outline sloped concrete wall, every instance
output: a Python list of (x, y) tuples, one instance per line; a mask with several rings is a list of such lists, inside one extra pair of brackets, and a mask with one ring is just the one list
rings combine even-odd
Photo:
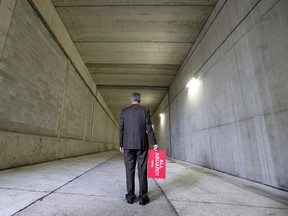
[[(0, 169), (46, 161), (66, 157), (113, 149), (117, 148), (118, 139), (115, 135), (118, 128), (96, 97), (91, 92), (80, 77), (75, 69), (31, 7), (27, 1), (1, 0), (0, 5), (0, 150)], [(105, 123), (105, 130), (102, 128)]]
[[(169, 96), (171, 151), (172, 157), (248, 179), (282, 189), (288, 190), (288, 96), (288, 0), (252, 0), (242, 1), (232, 0), (224, 1), (220, 0), (193, 47), (180, 72), (170, 87)], [(192, 76), (198, 77), (198, 83), (187, 90), (185, 86)]]

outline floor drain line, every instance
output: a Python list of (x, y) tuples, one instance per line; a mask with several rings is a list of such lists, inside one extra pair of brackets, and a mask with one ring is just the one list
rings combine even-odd
[(168, 202), (169, 203), (176, 214), (178, 216), (179, 216), (179, 214), (172, 203), (171, 202), (168, 198), (165, 193), (155, 179), (153, 179), (156, 184), (159, 188), (165, 197)]

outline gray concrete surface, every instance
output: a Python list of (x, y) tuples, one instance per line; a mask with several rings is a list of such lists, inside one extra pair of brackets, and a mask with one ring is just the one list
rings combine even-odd
[[(282, 189), (288, 190), (288, 147), (287, 143), (288, 135), (288, 78), (287, 74), (288, 68), (288, 0), (251, 0), (247, 1), (229, 0), (227, 1), (219, 1), (214, 11), (203, 28), (194, 45), (181, 70), (169, 88), (168, 100), (163, 100), (153, 117), (156, 135), (160, 137), (160, 147), (168, 149), (171, 157), (220, 171)], [(184, 87), (194, 75), (199, 83), (188, 89)], [(165, 113), (164, 118), (159, 118), (159, 113)], [(169, 143), (164, 139), (170, 138)]]
[[(29, 166), (6, 170), (0, 172), (0, 216), (13, 215), (38, 215), (99, 215), (103, 216), (110, 215), (157, 215), (162, 216), (183, 215), (208, 216), (239, 215), (260, 216), (271, 215), (288, 216), (288, 192), (281, 191), (273, 188), (258, 184), (194, 165), (170, 159), (167, 162), (167, 178), (163, 180), (149, 179), (149, 195), (152, 202), (145, 206), (140, 206), (137, 202), (132, 205), (125, 203), (125, 175), (122, 155), (115, 151), (111, 151), (65, 159)], [(135, 190), (138, 191), (138, 183)]]
[(0, 4), (0, 150), (0, 169), (9, 168), (52, 160), (62, 157), (70, 157), (105, 150), (118, 149), (118, 123), (111, 116), (109, 109), (99, 93), (93, 93), (87, 86), (67, 57), (33, 10), (28, 1), (2, 0)]

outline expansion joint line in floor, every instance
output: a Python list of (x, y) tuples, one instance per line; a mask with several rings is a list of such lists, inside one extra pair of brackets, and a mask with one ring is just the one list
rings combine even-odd
[(34, 204), (39, 201), (41, 201), (45, 198), (52, 194), (63, 187), (77, 179), (98, 167), (104, 163), (110, 160), (117, 155), (114, 154), (102, 162), (98, 164), (90, 169), (77, 176), (64, 184), (57, 188), (53, 190), (47, 194), (39, 198), (33, 202), (23, 208), (19, 210), (13, 214), (11, 215), (13, 216), (17, 214), (26, 209)]
[(153, 179), (156, 184), (159, 188), (165, 197), (168, 202), (171, 206), (176, 215), (179, 216), (179, 214), (172, 203), (171, 202), (168, 198), (165, 193), (155, 179)]

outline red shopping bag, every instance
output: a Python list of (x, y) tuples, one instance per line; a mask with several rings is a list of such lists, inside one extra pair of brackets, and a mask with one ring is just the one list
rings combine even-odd
[(149, 150), (148, 153), (148, 178), (161, 178), (165, 179), (166, 177), (166, 151), (164, 150), (159, 150), (157, 151), (153, 150)]

